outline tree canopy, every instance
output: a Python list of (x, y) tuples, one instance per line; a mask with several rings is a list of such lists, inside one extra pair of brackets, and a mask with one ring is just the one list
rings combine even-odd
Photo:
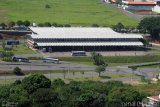
[[(15, 83), (4, 86), (0, 86), (0, 105), (5, 104), (7, 104), (7, 102), (13, 102), (18, 105), (16, 106), (19, 107), (122, 107), (123, 102), (135, 102), (142, 101), (142, 99), (146, 97), (146, 95), (143, 90), (127, 84), (123, 84), (122, 82), (118, 81), (99, 82), (97, 81), (70, 81), (69, 83), (65, 83), (63, 80), (59, 79), (54, 80), (52, 83), (52, 87), (49, 85), (51, 85), (51, 81), (47, 78), (44, 76), (39, 74), (35, 74), (27, 77), (22, 80), (22, 83), (20, 80), (15, 82)], [(131, 107), (135, 107), (137, 106), (133, 106)], [(125, 106), (128, 107), (130, 106)]]
[(160, 17), (147, 17), (142, 20), (141, 21), (139, 24), (138, 28), (149, 32), (151, 35), (153, 39), (159, 39), (160, 29)]
[(94, 65), (99, 66), (100, 65), (107, 66), (107, 64), (103, 57), (100, 53), (92, 52), (91, 54), (93, 63)]
[(35, 74), (28, 77), (25, 77), (22, 81), (22, 85), (24, 89), (26, 89), (28, 93), (33, 93), (34, 92), (39, 88), (50, 88), (51, 86), (51, 80), (50, 80), (43, 75), (37, 74)]

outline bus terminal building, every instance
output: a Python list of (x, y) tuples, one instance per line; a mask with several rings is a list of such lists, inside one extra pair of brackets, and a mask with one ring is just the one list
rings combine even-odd
[(35, 47), (40, 50), (52, 52), (59, 51), (59, 52), (62, 51), (107, 51), (114, 50), (112, 51), (119, 50), (137, 50), (141, 49), (144, 45), (142, 41), (143, 41), (143, 36), (139, 34), (126, 34), (118, 33), (114, 31), (110, 28), (104, 28), (100, 27), (96, 28), (92, 27), (55, 27), (32, 27), (29, 29), (31, 29), (33, 33), (29, 35), (27, 42), (29, 46), (34, 47)]

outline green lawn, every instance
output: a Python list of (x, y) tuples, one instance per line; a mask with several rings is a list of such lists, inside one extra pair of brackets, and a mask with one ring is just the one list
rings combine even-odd
[[(67, 70), (34, 70), (28, 71), (30, 70), (26, 71), (24, 71), (22, 72), (26, 75), (33, 74), (38, 74), (36, 73), (41, 74), (57, 73), (64, 73), (65, 71), (66, 75), (68, 73), (75, 73), (80, 72), (78, 73), (86, 72), (90, 72), (92, 71), (84, 70), (71, 70), (65, 69)], [(5, 76), (16, 75), (12, 73), (14, 72), (12, 71), (1, 71), (0, 69), (0, 76), (3, 76), (7, 75)]]
[[(84, 26), (89, 26), (93, 24), (98, 24), (102, 26), (107, 26), (114, 25), (118, 22), (122, 22), (124, 24), (128, 26), (135, 26), (139, 23), (137, 21), (131, 17), (123, 15), (122, 13), (116, 10), (101, 3), (100, 0), (0, 0), (0, 22), (8, 21), (27, 20), (38, 23), (47, 22), (54, 22), (62, 24), (71, 24), (75, 26), (79, 25)], [(51, 8), (45, 8), (46, 4), (49, 4)]]
[[(104, 56), (105, 61), (111, 65), (111, 66), (115, 65), (117, 66), (125, 64), (126, 65), (135, 63), (139, 63), (152, 62), (160, 61), (160, 55), (148, 55), (144, 56)], [(92, 62), (91, 57), (61, 57), (57, 58), (63, 61), (66, 61), (84, 64), (92, 64)]]
[(14, 46), (13, 50), (14, 54), (30, 54), (34, 53), (31, 49), (24, 45), (21, 45), (17, 47)]
[[(21, 45), (16, 46), (18, 47), (14, 46), (13, 47), (12, 52), (15, 54), (19, 54), (17, 55), (24, 54), (33, 54), (35, 52), (33, 51), (29, 48), (23, 44)], [(0, 45), (0, 51), (4, 50), (3, 49)]]

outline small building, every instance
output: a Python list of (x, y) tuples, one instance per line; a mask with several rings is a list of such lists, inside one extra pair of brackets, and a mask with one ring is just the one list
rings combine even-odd
[(122, 1), (123, 7), (123, 9), (128, 10), (133, 10), (142, 11), (140, 10), (149, 11), (153, 11), (151, 10), (155, 7), (153, 6), (156, 6), (156, 2), (153, 2), (149, 1), (151, 2), (147, 2), (133, 1)]
[(160, 95), (158, 96), (153, 96), (147, 97), (148, 101), (148, 103), (144, 106), (149, 107), (160, 107)]

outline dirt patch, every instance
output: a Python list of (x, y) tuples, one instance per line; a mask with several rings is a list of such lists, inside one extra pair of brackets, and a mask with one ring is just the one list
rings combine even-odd
[(160, 86), (147, 86), (149, 87), (145, 87), (145, 90), (160, 90)]
[(156, 12), (148, 11), (137, 11), (139, 12), (135, 12), (135, 14), (144, 15), (159, 15), (155, 13)]

